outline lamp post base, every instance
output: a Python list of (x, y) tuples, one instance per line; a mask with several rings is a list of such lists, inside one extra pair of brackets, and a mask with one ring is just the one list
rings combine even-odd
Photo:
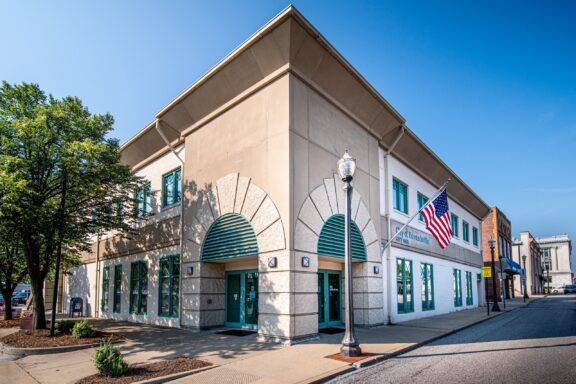
[(492, 307), (492, 312), (501, 312), (501, 310), (498, 304), (497, 303), (496, 301)]
[(343, 345), (340, 351), (343, 356), (352, 357), (357, 357), (361, 355), (362, 353), (361, 348), (357, 345)]

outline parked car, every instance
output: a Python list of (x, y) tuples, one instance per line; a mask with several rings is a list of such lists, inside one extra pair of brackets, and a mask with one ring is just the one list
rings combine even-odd
[(575, 293), (576, 293), (576, 285), (566, 285), (564, 288), (564, 294)]
[(13, 305), (25, 304), (29, 296), (29, 292), (27, 291), (19, 291), (21, 292), (17, 292), (13, 295), (11, 300)]

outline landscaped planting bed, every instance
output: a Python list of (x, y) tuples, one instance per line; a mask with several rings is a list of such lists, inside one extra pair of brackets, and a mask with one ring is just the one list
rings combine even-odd
[(93, 331), (92, 335), (89, 337), (79, 339), (74, 337), (69, 333), (56, 332), (54, 337), (50, 337), (49, 330), (22, 330), (0, 338), (0, 342), (1, 342), (11, 347), (20, 348), (30, 348), (55, 347), (96, 344), (104, 340), (110, 339), (113, 341), (124, 340), (120, 336), (100, 331)]
[(185, 372), (200, 368), (206, 367), (212, 364), (199, 360), (183, 357), (176, 359), (134, 366), (130, 368), (129, 372), (121, 376), (115, 377), (110, 377), (100, 374), (89, 376), (78, 381), (77, 384), (126, 384), (160, 377), (178, 373)]
[(0, 320), (0, 328), (8, 328), (19, 327), (20, 323), (20, 321), (19, 319), (16, 319), (12, 320)]

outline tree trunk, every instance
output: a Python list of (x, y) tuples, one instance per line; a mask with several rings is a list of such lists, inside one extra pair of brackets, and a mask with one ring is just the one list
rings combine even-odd
[(10, 295), (4, 295), (3, 291), (2, 294), (4, 298), (4, 320), (11, 320), (13, 319), (12, 314), (11, 293)]
[(44, 283), (43, 279), (32, 279), (31, 289), (33, 297), (33, 329), (46, 329), (46, 321), (43, 288)]

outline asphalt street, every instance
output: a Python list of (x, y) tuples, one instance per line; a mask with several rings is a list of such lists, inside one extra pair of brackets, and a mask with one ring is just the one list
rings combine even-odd
[(335, 379), (330, 383), (408, 383), (412, 384), (425, 383), (523, 383), (576, 383), (576, 295), (551, 296), (438, 340), (408, 353)]

